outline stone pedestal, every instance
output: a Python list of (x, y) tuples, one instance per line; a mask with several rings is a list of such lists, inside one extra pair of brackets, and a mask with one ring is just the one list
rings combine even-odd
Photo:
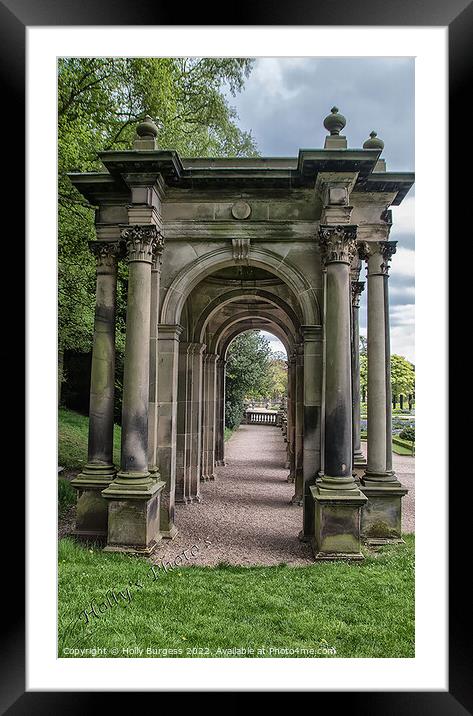
[(320, 490), (320, 481), (316, 481), (316, 485), (310, 487), (315, 509), (315, 531), (311, 543), (314, 555), (317, 560), (351, 559), (360, 560), (364, 558), (361, 552), (360, 537), (360, 525), (361, 511), (366, 502), (366, 497), (357, 489), (352, 490), (353, 495), (345, 492), (328, 491)]
[(144, 488), (137, 489), (134, 495), (130, 489), (120, 490), (119, 485), (113, 485), (103, 494), (110, 502), (109, 508), (108, 527), (107, 551), (124, 551), (146, 555), (151, 554), (161, 539), (160, 528), (160, 495), (165, 484), (164, 481), (156, 481)]
[(116, 472), (113, 462), (113, 426), (115, 363), (115, 321), (117, 258), (120, 251), (119, 242), (94, 241), (90, 243), (91, 250), (96, 256), (97, 267), (96, 288), (96, 304), (91, 373), (88, 444), (88, 460), (82, 471), (71, 483), (78, 491), (77, 514), (74, 535), (89, 539), (105, 539), (107, 535), (108, 515), (108, 504), (101, 494), (102, 490), (108, 486), (115, 476)]

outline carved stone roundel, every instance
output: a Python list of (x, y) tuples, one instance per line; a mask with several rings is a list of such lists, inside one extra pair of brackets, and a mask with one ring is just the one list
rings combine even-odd
[(234, 204), (233, 205), (231, 210), (232, 216), (236, 219), (242, 220), (246, 219), (250, 216), (251, 212), (251, 208), (247, 202), (243, 201), (239, 201)]

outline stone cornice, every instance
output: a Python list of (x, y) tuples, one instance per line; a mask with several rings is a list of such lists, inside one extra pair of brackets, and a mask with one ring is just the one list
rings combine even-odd
[(354, 225), (321, 225), (319, 228), (319, 242), (321, 247), (322, 257), (324, 265), (332, 263), (344, 263), (351, 265), (353, 259), (356, 255), (357, 250), (356, 237), (358, 228)]

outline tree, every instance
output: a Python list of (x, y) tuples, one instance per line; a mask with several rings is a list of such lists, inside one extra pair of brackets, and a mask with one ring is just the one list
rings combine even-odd
[[(415, 389), (415, 366), (402, 356), (395, 354), (391, 354), (391, 388), (393, 396), (414, 394)], [(362, 396), (367, 394), (367, 390), (368, 372), (367, 357), (366, 353), (360, 353), (360, 388)]]
[(415, 387), (415, 366), (405, 358), (394, 353), (391, 357), (391, 378), (392, 394), (396, 397), (400, 395), (407, 396), (414, 393)]
[[(68, 172), (92, 171), (102, 169), (96, 153), (105, 150), (130, 148), (137, 123), (147, 114), (151, 115), (160, 125), (158, 143), (161, 148), (177, 150), (183, 156), (254, 156), (258, 152), (251, 134), (238, 129), (236, 112), (229, 104), (225, 89), (233, 96), (242, 89), (252, 68), (253, 60), (234, 58), (63, 58), (58, 63), (58, 265), (59, 272), (58, 319), (59, 351), (69, 350), (85, 352), (91, 349), (95, 304), (95, 265), (87, 244), (94, 236), (94, 210), (72, 186), (66, 176)], [(123, 354), (127, 281), (127, 268), (121, 261), (119, 270), (117, 296), (117, 352)]]
[(238, 426), (243, 416), (245, 399), (255, 399), (267, 397), (268, 379), (268, 374), (270, 367), (271, 350), (269, 341), (256, 330), (251, 330), (241, 334), (234, 339), (230, 345), (227, 354), (226, 377), (225, 410), (226, 427), (233, 428)]

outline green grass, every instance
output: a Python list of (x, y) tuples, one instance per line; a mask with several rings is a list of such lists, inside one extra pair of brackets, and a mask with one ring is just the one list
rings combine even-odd
[[(336, 652), (311, 654), (326, 657), (414, 657), (414, 535), (407, 535), (405, 544), (385, 547), (378, 552), (370, 552), (362, 563), (336, 562), (317, 563), (306, 567), (233, 567), (222, 565), (215, 567), (186, 566), (167, 571), (157, 567), (157, 578), (153, 580), (149, 564), (145, 559), (84, 548), (68, 537), (59, 542), (59, 656), (150, 657), (166, 654), (146, 653), (146, 648), (182, 650), (168, 656), (224, 656), (218, 649), (253, 648), (254, 652), (245, 656), (285, 656), (268, 652), (269, 647), (296, 649), (335, 648)], [(92, 650), (76, 654), (63, 651), (71, 648)], [(143, 649), (143, 653), (121, 650), (135, 648)], [(286, 656), (308, 656), (303, 652), (296, 652)], [(266, 653), (258, 654), (258, 648), (266, 648)], [(90, 612), (88, 625), (84, 611)], [(99, 616), (92, 615), (92, 604)], [(108, 649), (104, 654), (94, 650)]]
[(230, 429), (232, 428), (225, 427), (224, 430), (224, 442), (228, 441), (232, 435), (235, 429)]
[[(58, 464), (69, 470), (80, 470), (87, 460), (88, 421), (88, 417), (71, 410), (64, 408), (60, 408), (58, 418)], [(116, 465), (120, 465), (120, 438), (121, 430), (120, 426), (115, 425), (114, 430), (114, 453), (113, 458)]]
[[(409, 441), (404, 441), (403, 440), (401, 444), (397, 439), (393, 437), (392, 444), (392, 449), (395, 454), (413, 456), (413, 444)], [(362, 431), (360, 436), (362, 440), (367, 440), (367, 432)]]

